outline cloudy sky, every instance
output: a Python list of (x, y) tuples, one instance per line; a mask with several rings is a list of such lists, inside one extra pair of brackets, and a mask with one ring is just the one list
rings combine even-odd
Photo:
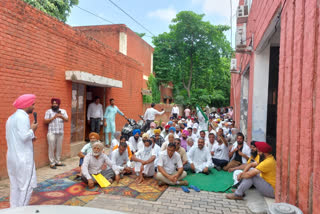
[[(204, 20), (209, 21), (213, 24), (221, 24), (230, 25), (230, 17), (231, 13), (230, 6), (230, 0), (111, 0), (124, 10), (146, 28), (146, 30), (140, 26), (127, 16), (108, 0), (79, 0), (79, 7), (73, 7), (71, 14), (68, 19), (67, 24), (74, 26), (94, 25), (115, 24), (126, 24), (131, 29), (136, 32), (142, 33), (146, 33), (145, 40), (152, 45), (152, 34), (157, 35), (169, 30), (168, 26), (178, 12), (187, 10), (195, 12), (199, 14), (205, 14)], [(233, 10), (232, 14), (233, 24), (233, 35), (235, 30), (235, 19), (236, 7), (238, 4), (238, 0), (232, 0), (232, 6)], [(91, 12), (104, 19), (101, 19), (81, 9), (84, 9)], [(226, 32), (226, 36), (230, 40), (230, 32)], [(233, 37), (233, 47), (234, 45), (234, 35)], [(150, 34), (147, 30), (151, 32)]]

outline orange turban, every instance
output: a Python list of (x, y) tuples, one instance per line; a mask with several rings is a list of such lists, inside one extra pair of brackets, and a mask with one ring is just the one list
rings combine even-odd
[(100, 138), (99, 134), (95, 132), (91, 132), (89, 135), (89, 139), (93, 136), (98, 140), (100, 140)]

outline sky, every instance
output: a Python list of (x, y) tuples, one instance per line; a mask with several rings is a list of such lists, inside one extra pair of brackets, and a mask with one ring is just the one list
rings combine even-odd
[[(125, 24), (133, 31), (147, 34), (142, 38), (152, 46), (152, 36), (161, 34), (161, 33), (169, 31), (169, 25), (172, 19), (181, 11), (192, 11), (199, 14), (205, 14), (204, 19), (215, 25), (222, 24), (230, 26), (231, 9), (230, 8), (230, 0), (111, 0), (125, 11), (137, 21), (144, 26), (144, 28), (140, 26), (131, 19), (108, 0), (79, 0), (78, 7), (74, 6), (69, 17), (68, 16), (67, 24), (74, 26), (99, 25), (114, 24)], [(234, 37), (236, 21), (236, 8), (238, 4), (238, 0), (232, 0), (232, 17), (233, 25), (232, 32), (233, 36), (231, 37), (230, 31), (225, 33), (229, 42), (232, 37), (232, 46), (234, 46)], [(84, 9), (100, 17), (97, 17), (81, 9)]]

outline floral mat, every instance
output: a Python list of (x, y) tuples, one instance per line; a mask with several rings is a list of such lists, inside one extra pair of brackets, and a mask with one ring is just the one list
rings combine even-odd
[[(135, 175), (124, 176), (124, 178), (120, 180), (119, 184), (114, 183), (106, 188), (101, 188), (97, 186), (90, 190), (83, 182), (74, 180), (78, 172), (80, 172), (75, 169), (69, 171), (37, 184), (39, 185), (34, 190), (30, 201), (30, 205), (61, 205), (82, 206), (94, 199), (98, 194), (108, 194), (122, 196), (146, 200), (156, 201), (168, 187), (166, 185), (159, 187), (157, 181), (151, 178), (146, 179), (143, 183), (137, 185), (135, 181), (136, 177)], [(0, 209), (8, 208), (10, 206), (9, 201), (9, 196), (0, 198)]]

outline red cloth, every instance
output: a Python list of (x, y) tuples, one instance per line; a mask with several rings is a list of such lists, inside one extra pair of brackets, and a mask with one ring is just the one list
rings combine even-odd
[(36, 96), (33, 94), (24, 94), (19, 97), (14, 101), (13, 106), (18, 109), (22, 109), (32, 106), (35, 102)]
[(166, 125), (165, 128), (165, 129), (169, 129), (171, 126), (170, 125)]
[(255, 145), (258, 150), (259, 151), (265, 153), (271, 153), (272, 149), (272, 147), (268, 144), (265, 142), (255, 142)]
[(51, 103), (52, 105), (55, 100), (58, 105), (62, 104), (61, 103), (61, 100), (58, 98), (53, 98), (51, 99)]

